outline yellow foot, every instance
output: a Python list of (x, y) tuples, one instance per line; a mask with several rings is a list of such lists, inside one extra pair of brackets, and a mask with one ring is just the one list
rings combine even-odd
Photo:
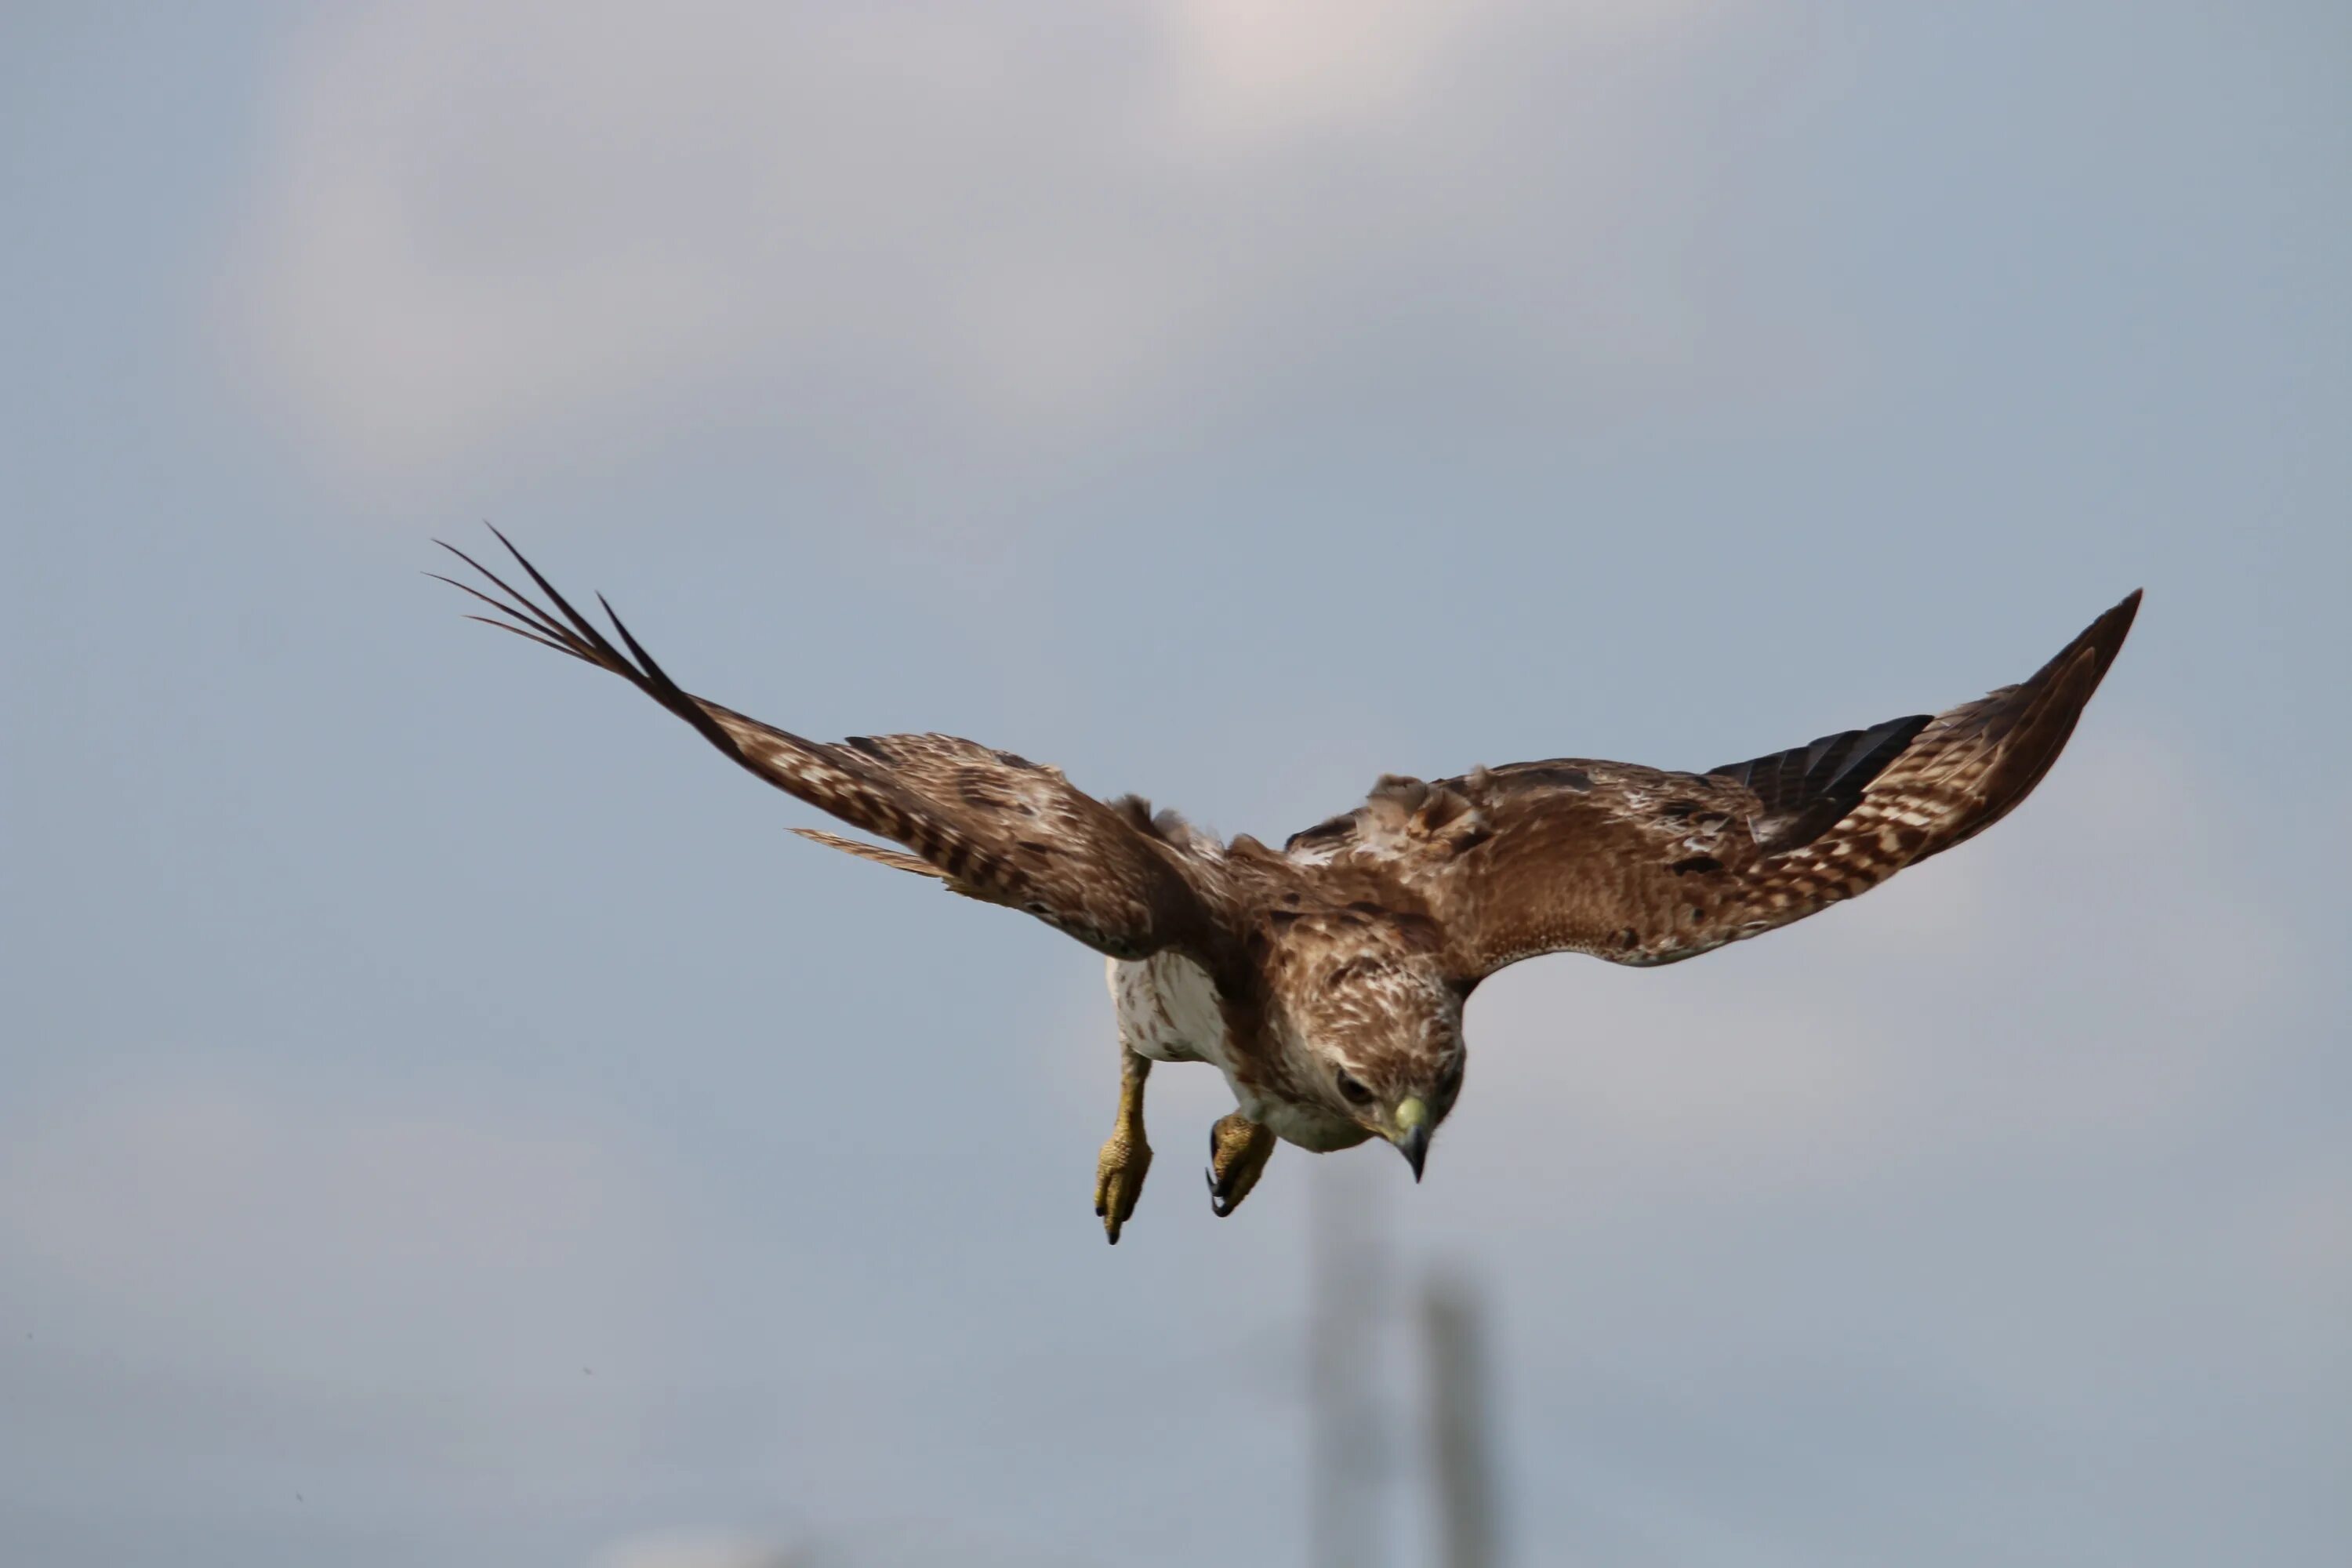
[(1095, 1192), (1095, 1213), (1103, 1219), (1108, 1240), (1116, 1246), (1125, 1222), (1131, 1217), (1151, 1161), (1151, 1152), (1138, 1125), (1131, 1134), (1122, 1128), (1101, 1147)]
[(1252, 1121), (1237, 1110), (1214, 1122), (1211, 1134), (1211, 1163), (1206, 1173), (1213, 1214), (1220, 1217), (1229, 1215), (1254, 1188), (1273, 1152), (1276, 1139), (1270, 1129)]

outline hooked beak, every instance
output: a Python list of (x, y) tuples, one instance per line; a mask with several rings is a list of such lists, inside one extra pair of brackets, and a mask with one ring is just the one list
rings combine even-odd
[(1411, 1167), (1417, 1184), (1422, 1178), (1429, 1141), (1426, 1104), (1417, 1097), (1405, 1100), (1397, 1106), (1392, 1119), (1399, 1131), (1392, 1141)]

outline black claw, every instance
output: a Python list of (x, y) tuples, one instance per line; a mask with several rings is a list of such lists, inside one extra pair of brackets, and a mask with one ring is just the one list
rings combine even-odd
[(1203, 1170), (1212, 1200), (1212, 1215), (1221, 1218), (1228, 1216), (1236, 1205), (1229, 1201), (1229, 1194), (1221, 1184), (1213, 1169)]

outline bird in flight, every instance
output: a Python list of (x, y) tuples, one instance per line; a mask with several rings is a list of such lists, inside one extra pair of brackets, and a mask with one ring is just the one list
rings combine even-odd
[(950, 892), (1027, 912), (1106, 956), (1121, 1052), (1115, 1129), (1098, 1155), (1094, 1206), (1114, 1245), (1133, 1211), (1152, 1159), (1143, 1125), (1144, 1084), (1155, 1062), (1208, 1062), (1224, 1074), (1237, 1108), (1213, 1125), (1207, 1177), (1213, 1212), (1227, 1215), (1255, 1186), (1278, 1140), (1318, 1152), (1386, 1141), (1422, 1175), (1430, 1143), (1463, 1089), (1465, 1001), (1483, 979), (1516, 961), (1567, 951), (1643, 967), (1675, 963), (1777, 928), (1853, 897), (1989, 827), (2021, 802), (2051, 767), (2124, 640), (2141, 598), (2135, 590), (2026, 680), (1935, 715), (1915, 714), (1697, 773), (1570, 757), (1507, 764), (1433, 781), (1384, 775), (1362, 804), (1269, 847), (1245, 835), (1224, 844), (1133, 795), (1105, 801), (1076, 789), (1057, 768), (966, 740), (929, 732), (813, 742), (688, 693), (671, 679), (601, 597), (616, 645), (498, 533), (544, 605), (451, 545), (483, 585), (442, 577), (492, 609), (479, 619), (622, 677), (765, 782), (900, 848), (803, 827), (802, 836), (878, 864), (940, 880)]

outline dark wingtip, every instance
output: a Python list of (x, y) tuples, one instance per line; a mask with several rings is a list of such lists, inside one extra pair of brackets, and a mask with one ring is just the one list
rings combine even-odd
[(2144, 589), (2135, 588), (2116, 605), (2092, 623), (2067, 650), (2069, 654), (2084, 649), (2095, 650), (2096, 657), (2096, 669), (2102, 677), (2119, 650), (2134, 623), (2142, 600)]

